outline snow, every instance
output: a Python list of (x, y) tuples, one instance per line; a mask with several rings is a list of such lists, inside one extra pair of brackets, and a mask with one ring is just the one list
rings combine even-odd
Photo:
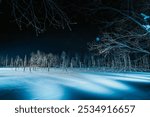
[(30, 72), (29, 70), (23, 71), (23, 69), (20, 69), (16, 70), (12, 68), (0, 68), (0, 99), (21, 99), (36, 100), (43, 99), (45, 100), (50, 99), (54, 100), (73, 99), (150, 99), (150, 73), (140, 72), (125, 72), (123, 73), (105, 72), (92, 71), (88, 70), (89, 71), (83, 70), (63, 70), (58, 68), (52, 69), (49, 70), (51, 71), (47, 71), (47, 69), (39, 69), (35, 71)]
[(141, 15), (143, 18), (143, 19), (147, 21), (148, 18), (149, 20), (150, 16), (146, 15), (143, 13), (141, 13)]
[(149, 33), (150, 29), (150, 25), (143, 25), (143, 26)]

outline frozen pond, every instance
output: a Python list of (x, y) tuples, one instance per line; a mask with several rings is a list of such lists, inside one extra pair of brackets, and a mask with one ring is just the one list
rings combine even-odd
[(131, 73), (132, 72), (120, 73), (102, 72), (78, 71), (64, 71), (60, 69), (51, 69), (49, 72), (46, 70), (31, 71), (33, 72), (25, 71), (24, 73), (22, 69), (15, 71), (14, 69), (8, 68), (0, 68), (0, 99), (3, 100), (10, 100), (8, 99), (17, 100), (42, 100), (40, 99), (49, 100), (68, 100), (91, 99), (95, 99), (93, 100), (102, 99), (106, 99), (110, 100), (115, 99), (122, 99), (120, 100), (127, 99), (135, 99), (133, 100), (140, 99), (150, 99), (150, 73), (139, 72), (135, 72)]

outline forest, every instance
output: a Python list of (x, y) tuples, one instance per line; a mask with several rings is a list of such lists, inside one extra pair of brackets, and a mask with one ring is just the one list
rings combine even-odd
[(67, 1), (63, 0), (62, 2), (58, 0), (41, 0), (37, 1), (33, 0), (23, 0), (22, 2), (18, 0), (7, 0), (5, 1), (1, 0), (0, 3), (4, 6), (10, 6), (7, 10), (12, 11), (9, 15), (14, 21), (18, 26), (21, 31), (28, 30), (34, 30), (37, 36), (45, 32), (49, 29), (58, 28), (65, 30), (67, 27), (71, 32), (74, 25), (96, 25), (98, 29), (96, 39), (91, 42), (87, 43), (88, 52), (86, 52), (91, 54), (84, 54), (82, 55), (78, 53), (71, 56), (66, 52), (62, 52), (62, 54), (47, 54), (43, 52), (37, 51), (37, 53), (31, 53), (30, 56), (19, 57), (19, 56), (12, 58), (8, 56), (0, 57), (0, 63), (1, 67), (25, 67), (29, 67), (35, 69), (38, 67), (47, 67), (48, 69), (51, 67), (74, 68), (93, 68), (112, 69), (120, 71), (150, 71), (150, 16), (149, 1), (145, 0), (142, 1), (138, 0), (137, 1), (129, 0), (124, 1), (120, 0), (116, 2), (112, 1), (96, 0), (78, 1)]
[[(48, 70), (49, 72), (50, 68), (61, 68), (67, 71), (67, 69), (80, 68), (84, 68), (87, 70), (112, 71), (116, 71), (120, 72), (125, 71), (149, 71), (150, 69), (150, 57), (149, 55), (141, 57), (139, 56), (142, 56), (142, 53), (137, 55), (135, 54), (134, 56), (128, 52), (122, 52), (121, 54), (117, 52), (109, 55), (110, 54), (100, 55), (96, 55), (89, 53), (90, 54), (81, 55), (77, 53), (73, 56), (71, 56), (64, 51), (59, 55), (54, 54), (50, 53), (45, 53), (38, 50), (36, 53), (31, 53), (29, 56), (25, 55), (23, 56), (25, 57), (20, 57), (19, 55), (15, 57), (11, 57), (7, 56), (3, 57), (1, 55), (0, 60), (0, 67), (5, 68), (15, 68), (15, 70), (19, 69), (20, 67), (24, 71), (28, 70), (33, 71), (31, 70), (35, 71), (38, 69), (43, 68)], [(134, 57), (136, 56), (137, 58)]]

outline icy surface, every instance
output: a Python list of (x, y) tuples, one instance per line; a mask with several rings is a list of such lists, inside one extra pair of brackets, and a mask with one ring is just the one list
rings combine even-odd
[(30, 72), (30, 71), (26, 70), (24, 73), (22, 69), (15, 71), (15, 69), (9, 68), (0, 68), (0, 99), (15, 99), (13, 100), (22, 99), (20, 100), (26, 99), (30, 100), (49, 99), (58, 99), (56, 100), (63, 99), (150, 99), (150, 73), (139, 72), (135, 72), (131, 73), (131, 72), (122, 73), (100, 72), (96, 72), (81, 70), (67, 70), (67, 71), (59, 69), (50, 69), (49, 73), (46, 69), (44, 69)]

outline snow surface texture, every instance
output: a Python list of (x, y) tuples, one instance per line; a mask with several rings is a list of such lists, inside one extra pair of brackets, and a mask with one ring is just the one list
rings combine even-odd
[(115, 73), (107, 72), (95, 72), (88, 70), (89, 71), (81, 70), (67, 70), (67, 71), (60, 69), (50, 69), (49, 73), (46, 69), (41, 70), (33, 71), (32, 72), (28, 71), (23, 72), (22, 68), (16, 71), (14, 69), (10, 68), (0, 68), (0, 99), (25, 100), (23, 99), (30, 100), (38, 100), (42, 99), (47, 100), (56, 100), (71, 99), (75, 100), (80, 99), (131, 99), (150, 99), (150, 73), (138, 72)]

